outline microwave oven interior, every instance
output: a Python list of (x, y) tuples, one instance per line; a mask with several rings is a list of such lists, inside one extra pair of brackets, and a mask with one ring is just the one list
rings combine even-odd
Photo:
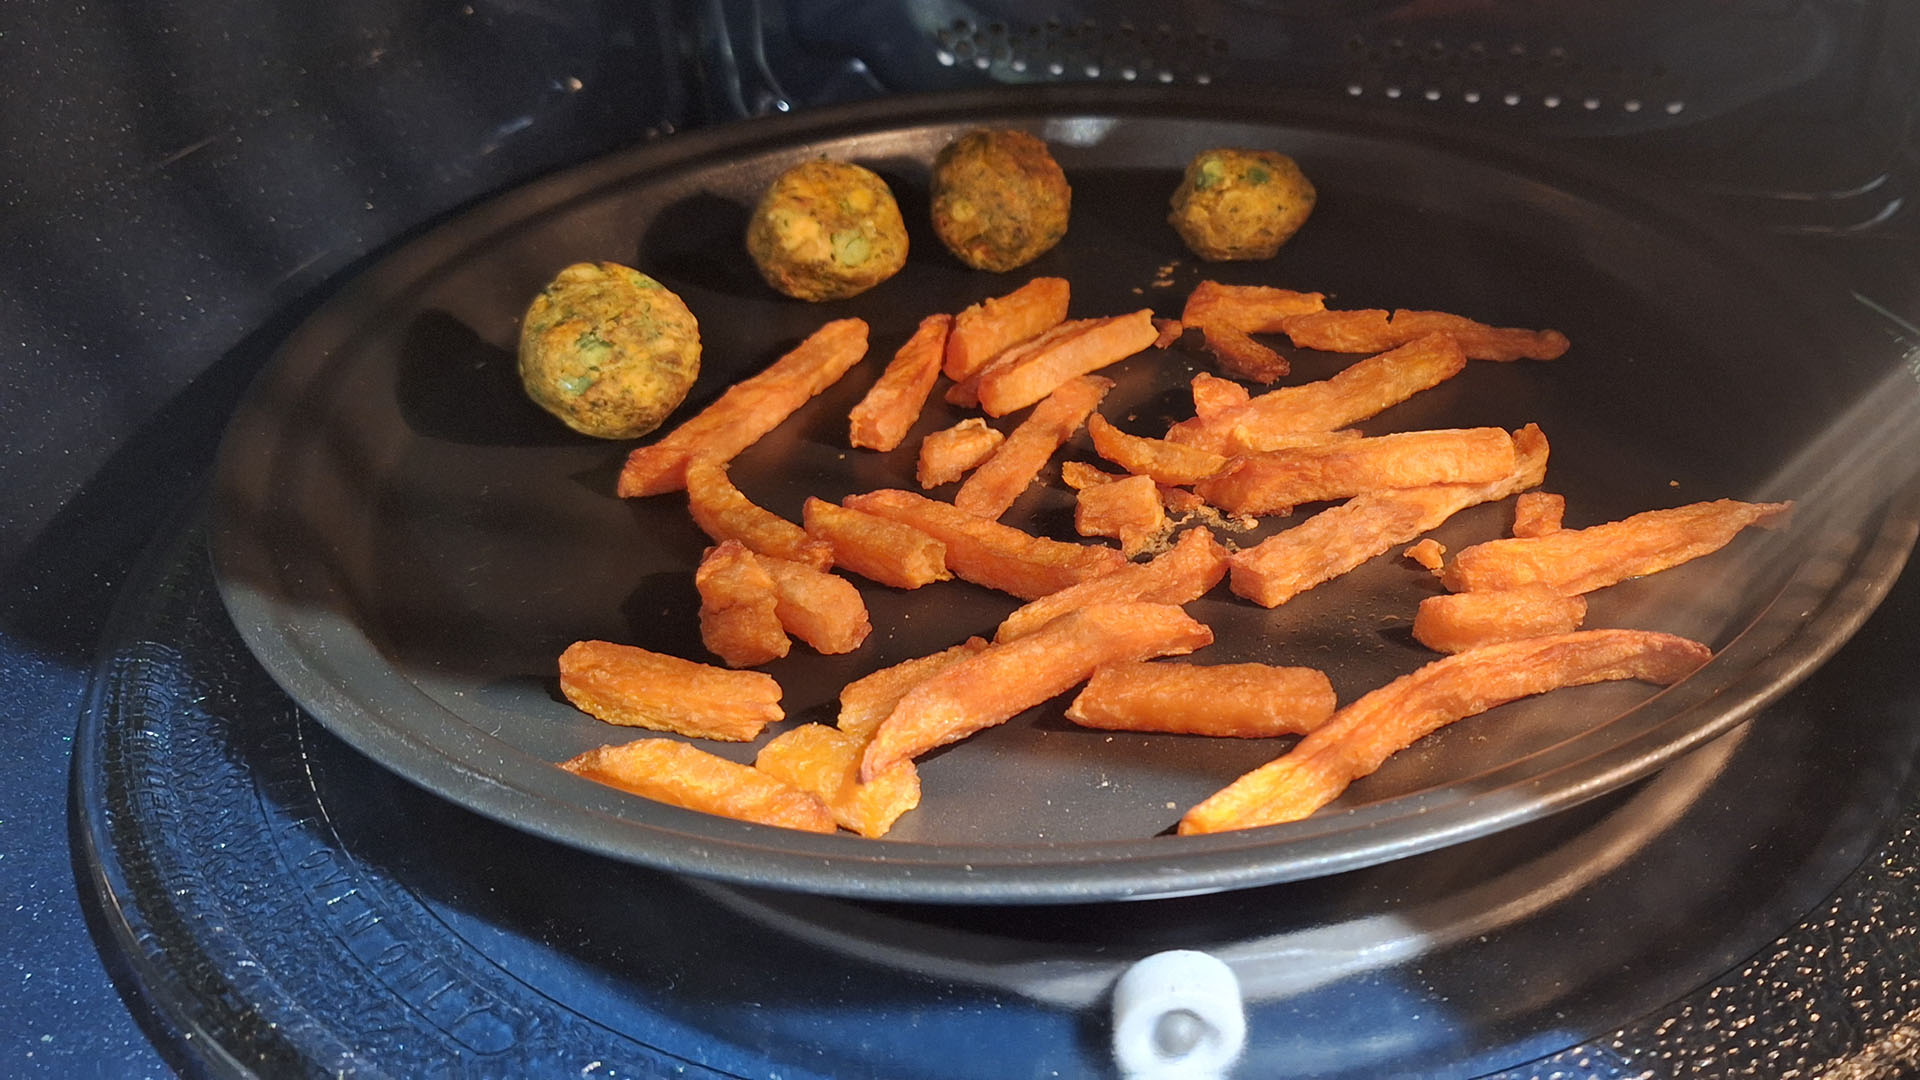
[(1114, 983), (1138, 957), (1193, 948), (1227, 959), (1247, 991), (1248, 1046), (1231, 1076), (1897, 1076), (1914, 1067), (1920, 817), (1909, 765), (1920, 746), (1920, 688), (1910, 674), (1920, 583), (1910, 570), (1834, 660), (1754, 720), (1644, 780), (1550, 818), (1457, 847), (1325, 879), (1138, 903), (1009, 907), (852, 901), (727, 885), (601, 860), (478, 817), (400, 781), (302, 714), (255, 664), (220, 604), (206, 558), (207, 478), (227, 417), (296, 326), (385, 257), (477, 205), (553, 171), (699, 132), (902, 96), (1109, 83), (1333, 101), (1554, 146), (1668, 186), (1839, 281), (1894, 358), (1920, 346), (1920, 215), (1911, 206), (1920, 159), (1920, 7), (1839, 0), (1583, 4), (1422, 0), (1184, 0), (1180, 4), (710, 0), (364, 0), (300, 7), (213, 2), (86, 13), (32, 0), (0, 12), (10, 150), (0, 169), (9, 288), (0, 303), (11, 387), (0, 554), (9, 758), (29, 777), (0, 799), (19, 841), (0, 864), (27, 884), (3, 944), (23, 975), (7, 1062), (23, 1074), (364, 1075), (890, 1076), (1112, 1076)]

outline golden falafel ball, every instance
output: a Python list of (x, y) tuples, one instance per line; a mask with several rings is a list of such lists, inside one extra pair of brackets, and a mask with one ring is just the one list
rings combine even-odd
[(701, 350), (697, 320), (679, 297), (651, 277), (613, 262), (577, 263), (562, 270), (532, 301), (523, 319), (518, 352), (519, 373), (526, 393), (533, 401), (580, 433), (607, 439), (630, 439), (652, 432), (683, 401), (698, 374)]
[(946, 146), (935, 159), (931, 184), (932, 224), (941, 242), (967, 266), (992, 271), (1007, 271), (1029, 263), (1059, 243), (1067, 231), (1072, 193), (1064, 174), (1042, 139), (1021, 130), (979, 130), (967, 133)]
[(846, 162), (819, 159), (798, 164), (784, 173), (765, 191), (749, 222), (746, 246), (764, 278), (772, 287), (789, 296), (810, 301), (842, 299), (862, 293), (899, 272), (907, 259), (908, 237), (898, 206), (888, 185), (871, 170)]
[(1210, 261), (1271, 259), (1306, 221), (1316, 201), (1315, 189), (1292, 158), (1274, 151), (1220, 148), (1204, 151), (1193, 158), (1172, 198), (1169, 221), (1195, 255)]

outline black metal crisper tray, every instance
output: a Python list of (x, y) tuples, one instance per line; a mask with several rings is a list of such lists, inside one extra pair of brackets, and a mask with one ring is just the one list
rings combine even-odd
[(1911, 877), (1920, 846), (1910, 780), (1920, 724), (1906, 662), (1920, 588), (1911, 572), (1836, 661), (1746, 723), (1642, 779), (1569, 810), (1438, 851), (1306, 881), (1137, 903), (1004, 906), (879, 903), (714, 883), (601, 858), (489, 821), (402, 780), (316, 725), (255, 663), (223, 611), (205, 558), (203, 502), (181, 491), (186, 506), (127, 582), (74, 747), (78, 864), (97, 908), (106, 956), (159, 1012), (189, 1076), (941, 1077), (1112, 1077), (1106, 990), (1137, 959), (1164, 949), (1204, 949), (1234, 967), (1246, 997), (1250, 1041), (1233, 1077), (1637, 1078), (1908, 1075), (1915, 983)]
[[(926, 901), (1041, 902), (1168, 896), (1315, 877), (1488, 835), (1611, 791), (1735, 726), (1821, 663), (1876, 605), (1912, 546), (1912, 504), (1884, 509), (1901, 481), (1849, 456), (1890, 410), (1912, 409), (1915, 380), (1851, 318), (1844, 295), (1777, 254), (1645, 185), (1530, 149), (1327, 105), (1285, 107), (1165, 91), (1063, 90), (895, 101), (699, 133), (597, 162), (507, 195), (412, 243), (351, 286), (293, 337), (234, 419), (221, 454), (211, 537), (222, 595), (244, 640), (276, 680), (329, 729), (395, 772), (468, 808), (569, 845), (662, 869), (843, 896)], [(1008, 291), (1034, 273), (1068, 277), (1076, 316), (1177, 307), (1201, 277), (1324, 290), (1336, 306), (1445, 308), (1498, 324), (1559, 327), (1575, 347), (1553, 364), (1481, 365), (1364, 425), (1366, 431), (1539, 422), (1555, 446), (1546, 487), (1568, 495), (1570, 526), (1705, 498), (1796, 498), (1802, 505), (1790, 530), (1744, 537), (1714, 558), (1594, 596), (1589, 626), (1643, 626), (1695, 636), (1717, 649), (1714, 663), (1665, 693), (1628, 683), (1563, 691), (1454, 726), (1398, 757), (1313, 820), (1215, 838), (1162, 836), (1183, 809), (1285, 745), (1080, 732), (1047, 707), (923, 760), (924, 803), (884, 841), (802, 835), (700, 815), (626, 796), (551, 768), (551, 763), (625, 736), (571, 709), (554, 690), (553, 660), (570, 641), (600, 636), (699, 658), (690, 570), (704, 542), (675, 496), (623, 502), (610, 494), (626, 446), (573, 437), (520, 397), (511, 365), (519, 312), (555, 269), (583, 258), (629, 262), (678, 291), (701, 321), (707, 366), (689, 409), (768, 362), (826, 318), (858, 314), (874, 326), (870, 360), (736, 460), (733, 477), (754, 500), (794, 518), (804, 497), (911, 484), (911, 445), (886, 457), (845, 449), (845, 412), (920, 317)], [(749, 203), (780, 168), (819, 153), (861, 161), (889, 178), (908, 218), (915, 252), (901, 275), (859, 298), (824, 306), (784, 300), (761, 285), (739, 244)], [(946, 257), (924, 227), (926, 162), (954, 133), (980, 124), (1028, 127), (1048, 138), (1075, 188), (1074, 223), (1064, 244), (1016, 276), (974, 273)], [(1344, 701), (1427, 660), (1404, 631), (1429, 579), (1405, 561), (1383, 558), (1269, 613), (1216, 592), (1190, 608), (1220, 639), (1197, 659), (1304, 663), (1326, 668)], [(1199, 148), (1250, 143), (1293, 153), (1322, 192), (1313, 220), (1274, 262), (1217, 266), (1194, 261), (1161, 219), (1180, 166)], [(1013, 600), (954, 582), (909, 594), (863, 586), (877, 631), (858, 653), (775, 662), (790, 721), (830, 719), (836, 689), (857, 675), (991, 629)], [(1120, 364), (1104, 413), (1147, 433), (1183, 412), (1182, 384), (1205, 358), (1180, 349)], [(1030, 490), (1006, 520), (1069, 536), (1068, 496), (1055, 484)], [(1504, 509), (1465, 512), (1435, 534), (1451, 548), (1502, 532)], [(1338, 361), (1302, 355), (1294, 379), (1325, 377)], [(758, 744), (710, 748), (746, 761)], [(952, 422), (937, 404), (918, 430)]]

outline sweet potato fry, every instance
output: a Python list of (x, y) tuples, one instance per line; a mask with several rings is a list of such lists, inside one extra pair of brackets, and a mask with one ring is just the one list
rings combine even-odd
[(1297, 347), (1344, 353), (1374, 352), (1399, 346), (1428, 333), (1445, 333), (1458, 340), (1469, 359), (1508, 361), (1520, 359), (1550, 360), (1561, 356), (1570, 344), (1560, 331), (1492, 327), (1458, 315), (1438, 311), (1396, 310), (1367, 309), (1363, 310), (1333, 310), (1289, 316), (1276, 328), (1285, 332)]
[[(1061, 464), (1061, 478), (1064, 485), (1078, 492), (1090, 487), (1117, 482), (1128, 478), (1128, 473), (1109, 473), (1087, 462), (1068, 461)], [(1186, 488), (1172, 485), (1156, 484), (1164, 510), (1173, 515), (1196, 513), (1205, 508), (1205, 502)]]
[(734, 457), (772, 430), (806, 402), (839, 379), (866, 355), (869, 327), (863, 319), (851, 318), (829, 322), (768, 368), (728, 388), (720, 398), (657, 441), (631, 451), (619, 478), (616, 492), (622, 497), (638, 497), (678, 490), (684, 486), (686, 463), (697, 456), (724, 462)]
[(842, 504), (919, 528), (947, 545), (947, 568), (958, 578), (1031, 600), (1125, 565), (1125, 557), (1114, 548), (1056, 541), (1035, 536), (1013, 527), (973, 515), (952, 505), (909, 492), (891, 489), (850, 496)]
[(1149, 347), (1157, 336), (1150, 309), (1141, 309), (1130, 314), (1097, 320), (1095, 324), (1011, 364), (992, 364), (981, 374), (977, 390), (980, 406), (989, 416), (1002, 416), (1040, 401), (1069, 381), (1120, 361)]
[(1270, 347), (1255, 340), (1251, 335), (1235, 326), (1219, 323), (1200, 324), (1203, 344), (1222, 369), (1235, 376), (1263, 384), (1270, 384), (1290, 372), (1290, 361)]
[(803, 506), (803, 520), (808, 534), (831, 545), (834, 564), (878, 583), (908, 590), (952, 577), (945, 564), (945, 544), (911, 526), (809, 497)]
[(1211, 631), (1172, 605), (1126, 603), (1090, 606), (1053, 620), (1031, 634), (1007, 643), (999, 643), (957, 662), (908, 692), (875, 732), (862, 758), (861, 777), (867, 780), (883, 775), (896, 764), (1000, 723), (1073, 687), (1103, 664), (1186, 653), (1213, 641)]
[(988, 299), (965, 309), (955, 318), (945, 346), (944, 371), (957, 383), (974, 375), (993, 358), (1010, 347), (1032, 339), (1064, 321), (1069, 304), (1070, 290), (1066, 279), (1041, 276), (1007, 295)]
[(1184, 814), (1177, 831), (1186, 836), (1300, 820), (1333, 800), (1353, 781), (1374, 771), (1392, 754), (1445, 725), (1517, 699), (1562, 687), (1629, 678), (1662, 685), (1674, 683), (1706, 663), (1712, 652), (1704, 645), (1668, 634), (1628, 630), (1591, 630), (1491, 645), (1437, 660), (1348, 704), (1277, 760), (1247, 773)]
[(573, 705), (605, 722), (728, 741), (748, 741), (756, 738), (766, 723), (783, 719), (780, 687), (771, 676), (757, 672), (729, 670), (621, 644), (590, 640), (573, 643), (559, 657), (560, 690)]
[(1005, 438), (1003, 433), (991, 427), (980, 417), (970, 417), (948, 428), (928, 434), (922, 441), (917, 462), (916, 479), (922, 489), (928, 489), (955, 481), (993, 455)]
[(1347, 498), (1370, 491), (1411, 488), (1439, 484), (1477, 484), (1497, 481), (1513, 472), (1517, 457), (1511, 435), (1492, 427), (1407, 432), (1319, 446), (1270, 451), (1239, 457), (1225, 470), (1196, 484), (1194, 489), (1207, 503), (1232, 513), (1258, 515), (1289, 513), (1298, 504)]
[[(1336, 444), (1364, 438), (1363, 432), (1353, 428), (1344, 428), (1339, 430), (1320, 432), (1245, 432), (1250, 435), (1256, 435), (1251, 444), (1242, 440), (1239, 431), (1224, 441), (1221, 452), (1230, 459), (1274, 451), (1331, 447)], [(1175, 445), (1188, 445), (1177, 441)]]
[(1192, 327), (1211, 323), (1230, 325), (1248, 332), (1274, 332), (1282, 329), (1283, 321), (1292, 316), (1324, 310), (1324, 295), (1259, 285), (1228, 285), (1204, 279), (1191, 292), (1181, 314), (1181, 322)]
[(1064, 714), (1073, 723), (1095, 729), (1181, 733), (1225, 737), (1260, 738), (1309, 732), (1328, 719), (1336, 706), (1335, 693), (1326, 675), (1317, 669), (1244, 663), (1205, 666), (1177, 661), (1115, 663), (1098, 668)]
[(1270, 608), (1351, 570), (1368, 560), (1435, 528), (1462, 508), (1502, 498), (1538, 485), (1543, 480), (1549, 448), (1543, 433), (1531, 425), (1513, 434), (1517, 463), (1511, 475), (1489, 484), (1448, 484), (1367, 493), (1331, 508), (1232, 556), (1230, 563), (1230, 588), (1234, 593)]
[(1075, 528), (1080, 535), (1111, 537), (1120, 540), (1122, 553), (1130, 558), (1152, 545), (1172, 525), (1163, 506), (1159, 487), (1148, 476), (1131, 476), (1113, 483), (1097, 485), (1080, 490), (1076, 499)]
[(1384, 309), (1335, 310), (1290, 315), (1279, 327), (1297, 347), (1337, 353), (1377, 352), (1392, 348), (1410, 339), (1398, 339), (1388, 311)]
[(859, 403), (850, 410), (850, 445), (888, 452), (898, 446), (919, 417), (939, 373), (952, 319), (944, 313), (925, 317), (909, 340), (897, 351), (893, 360)]
[(827, 808), (836, 824), (869, 838), (884, 836), (901, 815), (917, 806), (920, 800), (920, 781), (911, 761), (903, 761), (870, 782), (860, 781), (858, 774), (865, 741), (836, 728), (820, 724), (804, 724), (776, 736), (759, 751), (753, 767), (817, 797)]
[(1424, 538), (1406, 549), (1402, 554), (1424, 568), (1437, 574), (1444, 565), (1445, 547), (1433, 538)]
[(839, 654), (853, 651), (866, 639), (872, 629), (868, 611), (857, 588), (843, 578), (807, 565), (765, 556), (756, 556), (774, 583), (777, 617), (786, 630), (823, 654)]
[(854, 737), (863, 745), (907, 692), (951, 665), (986, 648), (988, 644), (984, 638), (972, 637), (964, 642), (927, 656), (913, 658), (873, 672), (844, 686), (839, 695), (840, 706), (836, 723), (838, 729)]
[(1201, 329), (1205, 346), (1229, 373), (1264, 384), (1271, 383), (1291, 370), (1288, 360), (1269, 347), (1252, 339), (1251, 333), (1278, 331), (1284, 317), (1323, 310), (1324, 296), (1265, 286), (1232, 286), (1204, 280), (1194, 288), (1182, 312), (1181, 322)]
[(1245, 405), (1179, 423), (1170, 428), (1167, 439), (1229, 454), (1269, 450), (1272, 436), (1346, 428), (1447, 379), (1464, 369), (1467, 359), (1457, 342), (1447, 334), (1427, 335), (1392, 350), (1356, 362), (1328, 380), (1277, 389), (1252, 397)]
[(832, 565), (832, 550), (829, 544), (808, 535), (801, 527), (752, 502), (730, 482), (725, 464), (699, 457), (688, 463), (685, 474), (689, 510), (696, 524), (717, 543), (735, 539), (756, 553), (782, 558), (823, 569)]
[(1455, 592), (1512, 589), (1536, 585), (1568, 595), (1585, 593), (1631, 578), (1657, 572), (1717, 551), (1748, 525), (1770, 526), (1784, 520), (1792, 503), (1750, 503), (1725, 499), (1636, 514), (1623, 520), (1579, 530), (1560, 530), (1543, 536), (1489, 541), (1462, 549), (1442, 574), (1443, 585)]
[(943, 397), (949, 403), (966, 409), (980, 406), (979, 387), (982, 379), (992, 371), (1013, 366), (1086, 331), (1103, 321), (1095, 317), (1063, 321), (1049, 328), (1037, 336), (1009, 347), (991, 358), (970, 376), (955, 381)]
[(1050, 621), (1073, 611), (1098, 604), (1137, 602), (1183, 605), (1207, 593), (1227, 575), (1228, 553), (1207, 528), (1192, 528), (1183, 533), (1169, 550), (1144, 563), (1128, 563), (1110, 573), (1077, 584), (1032, 601), (1011, 613), (998, 627), (995, 642), (1006, 642), (1030, 634)]
[(687, 744), (663, 738), (646, 738), (623, 744), (595, 748), (559, 766), (586, 778), (653, 800), (714, 815), (785, 828), (824, 833), (835, 832), (833, 815), (817, 796), (750, 767), (736, 763)]
[(1162, 486), (1160, 490), (1163, 503), (1170, 514), (1181, 515), (1198, 513), (1206, 509), (1206, 503), (1187, 488), (1172, 486)]
[(1512, 536), (1524, 538), (1542, 536), (1561, 530), (1566, 498), (1561, 495), (1535, 491), (1522, 493), (1516, 499)]
[(1211, 477), (1228, 467), (1228, 457), (1200, 448), (1164, 440), (1131, 435), (1121, 431), (1102, 416), (1095, 415), (1088, 419), (1088, 430), (1096, 453), (1132, 474), (1148, 476), (1158, 483), (1173, 485), (1187, 485)]
[(1114, 384), (1101, 376), (1083, 375), (1067, 380), (1042, 399), (987, 460), (975, 469), (955, 494), (953, 503), (967, 512), (997, 520), (1032, 483), (1059, 447), (1072, 438)]
[(750, 550), (736, 540), (727, 540), (707, 551), (695, 571), (695, 584), (700, 597), (699, 620), (703, 644), (732, 668), (750, 667), (786, 656), (791, 648), (788, 636), (778, 617), (774, 582)]
[(1170, 348), (1184, 333), (1185, 328), (1182, 322), (1176, 319), (1154, 318), (1152, 322), (1157, 332), (1157, 336), (1152, 344), (1153, 348), (1162, 349)]
[(1093, 486), (1115, 482), (1125, 478), (1126, 474), (1108, 473), (1089, 463), (1077, 461), (1068, 461), (1061, 464), (1061, 477), (1064, 485), (1077, 491)]
[(1583, 596), (1564, 596), (1547, 589), (1534, 587), (1511, 590), (1459, 593), (1430, 596), (1420, 602), (1412, 627), (1413, 638), (1437, 652), (1456, 653), (1480, 646), (1574, 631), (1585, 621), (1587, 603)]
[(1241, 383), (1219, 377), (1203, 371), (1195, 374), (1189, 382), (1196, 416), (1205, 419), (1248, 402), (1252, 395)]

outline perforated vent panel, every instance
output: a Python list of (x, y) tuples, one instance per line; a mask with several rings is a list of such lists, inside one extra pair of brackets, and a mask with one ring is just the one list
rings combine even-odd
[(1143, 27), (1126, 20), (1108, 23), (1089, 18), (1070, 21), (1057, 18), (1025, 23), (988, 22), (983, 24), (960, 18), (934, 32), (935, 61), (945, 67), (970, 67), (1006, 81), (1053, 81), (1106, 80), (1206, 84), (1229, 51), (1227, 39), (1162, 22)]
[[(780, 30), (811, 56), (841, 58), (880, 94), (1057, 82), (1221, 86), (1238, 93), (1277, 92), (1342, 97), (1526, 135), (1604, 141), (1608, 157), (1680, 175), (1793, 231), (1836, 232), (1873, 228), (1898, 211), (1909, 187), (1920, 85), (1913, 44), (1920, 40), (1920, 6), (1892, 0), (1626, 0), (1605, 4), (1516, 0), (1396, 2), (1367, 0), (1189, 0), (1178, 5), (1122, 0), (1094, 5), (1055, 0), (787, 0)], [(778, 0), (731, 0), (771, 8)]]
[(1576, 47), (1510, 38), (1476, 37), (1460, 40), (1437, 37), (1414, 41), (1401, 36), (1377, 37), (1355, 33), (1344, 42), (1346, 81), (1343, 90), (1351, 96), (1420, 101), (1439, 106), (1477, 106), (1593, 114), (1611, 112), (1632, 116), (1653, 111), (1676, 117), (1687, 108), (1687, 96), (1681, 80), (1661, 62), (1595, 60)]

